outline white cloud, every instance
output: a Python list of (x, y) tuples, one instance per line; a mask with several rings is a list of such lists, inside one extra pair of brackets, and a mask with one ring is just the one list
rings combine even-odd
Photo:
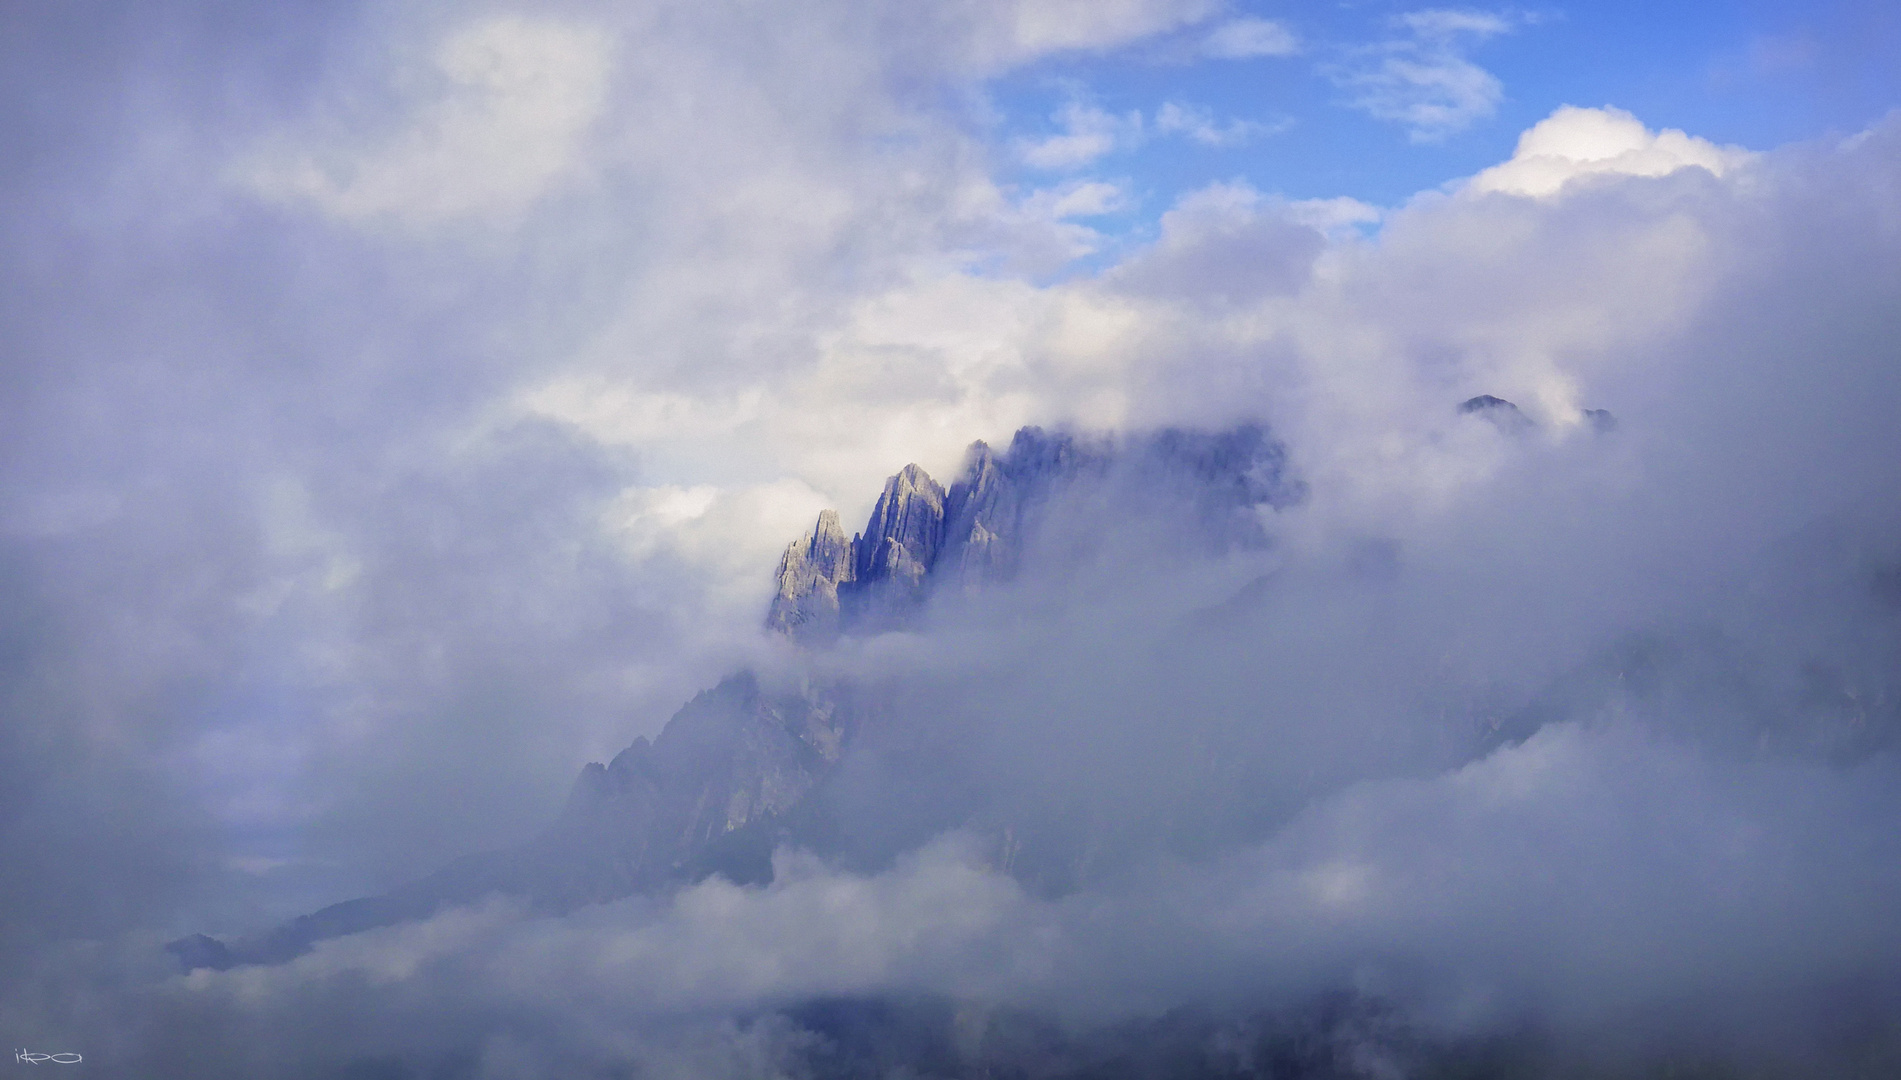
[(1220, 8), (1216, 0), (1017, 0), (1003, 6), (1014, 47), (1027, 57), (1063, 50), (1108, 48), (1201, 20)]
[(1495, 76), (1462, 56), (1438, 52), (1414, 52), (1408, 49), (1337, 77), (1339, 84), (1355, 92), (1350, 102), (1377, 118), (1405, 125), (1413, 141), (1427, 142), (1439, 140), (1493, 114), (1503, 95), (1503, 86)]
[[(928, 57), (965, 76), (990, 76), (1047, 56), (1069, 52), (1109, 52), (1139, 40), (1199, 23), (1220, 11), (1220, 0), (952, 0), (923, 10), (914, 5), (872, 3), (870, 9), (882, 15), (898, 14), (894, 23), (927, 40), (902, 44), (924, 44), (910, 61), (914, 62)], [(861, 8), (851, 18), (860, 19), (868, 12)]]
[(1179, 134), (1198, 144), (1211, 147), (1232, 147), (1285, 130), (1288, 124), (1271, 125), (1243, 119), (1230, 119), (1225, 124), (1218, 122), (1210, 111), (1205, 108), (1176, 102), (1166, 102), (1155, 112), (1154, 129), (1161, 134)]
[(1120, 186), (1100, 181), (1073, 181), (1056, 187), (1033, 192), (1022, 204), (1026, 213), (1056, 221), (1079, 217), (1101, 216), (1124, 209), (1129, 201), (1127, 193)]
[(1461, 35), (1469, 35), (1478, 40), (1507, 33), (1515, 27), (1516, 21), (1496, 13), (1456, 9), (1429, 9), (1402, 14), (1395, 18), (1395, 22), (1424, 38), (1437, 39), (1449, 39)]
[(1344, 196), (1325, 199), (1298, 200), (1289, 204), (1288, 213), (1293, 220), (1328, 233), (1347, 228), (1375, 224), (1382, 220), (1383, 212), (1377, 207), (1354, 198)]
[(425, 224), (482, 214), (517, 213), (580, 163), (580, 141), (604, 106), (611, 65), (607, 38), (589, 28), (543, 19), (501, 15), (467, 25), (449, 36), (435, 52), (432, 65), (445, 84), (440, 91), (414, 103), (404, 131), (368, 145), (274, 146), (244, 166), (240, 175), (260, 192), (274, 198), (308, 200), (326, 212), (347, 219), (393, 218), (407, 224)]
[(1085, 102), (1071, 100), (1054, 114), (1061, 133), (1038, 139), (1020, 139), (1016, 144), (1018, 156), (1031, 167), (1051, 171), (1069, 171), (1088, 167), (1107, 155), (1139, 147), (1152, 134), (1181, 136), (1203, 146), (1222, 148), (1237, 146), (1287, 129), (1288, 122), (1273, 124), (1237, 118), (1220, 121), (1207, 108), (1179, 102), (1163, 102), (1148, 121), (1139, 110), (1117, 115)]
[(1511, 31), (1522, 21), (1491, 13), (1461, 10), (1433, 9), (1403, 14), (1393, 21), (1411, 36), (1356, 49), (1348, 61), (1330, 71), (1334, 82), (1351, 93), (1348, 103), (1380, 119), (1405, 125), (1413, 142), (1438, 141), (1492, 115), (1504, 95), (1501, 81), (1466, 56), (1467, 46)]
[(633, 566), (666, 567), (696, 583), (692, 601), (701, 611), (700, 629), (747, 628), (757, 620), (758, 589), (753, 578), (758, 567), (775, 565), (788, 537), (799, 535), (831, 500), (802, 481), (789, 478), (754, 484), (630, 486), (606, 503), (599, 523)]
[(1035, 168), (1053, 171), (1071, 170), (1086, 166), (1118, 149), (1127, 147), (1140, 140), (1144, 125), (1139, 111), (1117, 116), (1098, 107), (1079, 101), (1069, 101), (1052, 116), (1061, 128), (1061, 133), (1037, 140), (1023, 140), (1018, 143), (1018, 153), (1023, 161)]
[(1651, 132), (1632, 114), (1616, 108), (1593, 109), (1564, 106), (1521, 135), (1512, 159), (1473, 176), (1464, 189), (1472, 193), (1500, 192), (1535, 197), (1556, 196), (1570, 180), (1588, 176), (1664, 176), (1684, 168), (1700, 168), (1720, 177), (1757, 157), (1738, 147), (1723, 147), (1674, 129)]
[(1208, 56), (1220, 59), (1241, 59), (1290, 56), (1299, 53), (1301, 46), (1295, 35), (1283, 24), (1256, 17), (1244, 17), (1228, 21), (1211, 31), (1203, 40), (1203, 52)]

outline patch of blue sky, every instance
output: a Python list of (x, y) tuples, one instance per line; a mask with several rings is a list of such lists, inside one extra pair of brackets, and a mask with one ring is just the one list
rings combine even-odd
[(1623, 107), (1654, 128), (1679, 128), (1716, 142), (1760, 148), (1860, 130), (1901, 103), (1901, 4), (1843, 0), (1797, 5), (1756, 0), (1662, 4), (1626, 1), (1540, 7), (1439, 6), (1367, 0), (1326, 5), (1235, 5), (1224, 15), (1181, 32), (1106, 55), (1061, 55), (996, 81), (990, 89), (1001, 174), (1020, 191), (1110, 184), (1075, 203), (1110, 248), (1141, 240), (1179, 195), (1218, 182), (1239, 182), (1291, 200), (1346, 196), (1386, 207), (1509, 158), (1518, 135), (1562, 104)]

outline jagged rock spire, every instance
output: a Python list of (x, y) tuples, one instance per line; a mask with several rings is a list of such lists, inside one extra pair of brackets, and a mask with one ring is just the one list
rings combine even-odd
[(854, 541), (857, 580), (866, 602), (916, 600), (942, 543), (946, 493), (921, 467), (912, 463), (888, 480), (861, 537)]
[(766, 625), (803, 642), (826, 642), (842, 631), (883, 629), (907, 624), (933, 592), (968, 592), (1015, 577), (1037, 517), (1048, 509), (1053, 492), (1081, 481), (1106, 482), (1119, 461), (1125, 483), (1146, 483), (1173, 501), (1173, 512), (1190, 514), (1210, 539), (1220, 541), (1236, 529), (1233, 519), (1259, 530), (1253, 508), (1297, 501), (1304, 489), (1283, 477), (1284, 451), (1259, 425), (1242, 425), (1226, 432), (1204, 433), (1169, 430), (1115, 442), (1029, 427), (1018, 431), (1002, 454), (982, 442), (972, 443), (958, 480), (946, 491), (919, 466), (910, 464), (887, 481), (863, 532), (846, 545), (834, 514), (822, 515), (817, 527), (789, 547), (779, 566), (778, 589)]
[(967, 591), (982, 584), (1007, 578), (1014, 569), (1014, 552), (1005, 538), (1017, 534), (1021, 507), (1017, 490), (1004, 471), (1002, 462), (989, 445), (979, 440), (971, 445), (962, 477), (952, 486), (947, 501), (944, 543), (940, 560), (958, 586)]
[(948, 492), (915, 463), (888, 479), (863, 531), (846, 544), (836, 515), (827, 510), (813, 530), (790, 545), (779, 563), (777, 592), (767, 618), (767, 626), (808, 644), (830, 640), (843, 629), (901, 625), (934, 589), (950, 586), (967, 590), (1010, 577), (1015, 572), (1025, 500), (1088, 458), (1072, 436), (1027, 427), (1016, 433), (1006, 453), (998, 454), (981, 441), (972, 444), (959, 478)]
[(946, 491), (919, 466), (911, 463), (887, 481), (863, 532), (847, 541), (835, 510), (823, 510), (814, 528), (789, 546), (778, 564), (778, 588), (766, 620), (769, 627), (805, 643), (834, 639), (845, 622), (874, 624), (893, 621), (921, 600), (944, 539)]
[(778, 590), (767, 618), (768, 627), (800, 639), (821, 639), (836, 635), (839, 628), (839, 586), (855, 579), (854, 544), (846, 539), (836, 511), (822, 510), (813, 529), (787, 547), (777, 569)]

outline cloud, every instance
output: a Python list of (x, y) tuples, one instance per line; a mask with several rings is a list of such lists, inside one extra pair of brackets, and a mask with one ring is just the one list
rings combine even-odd
[[(1165, 866), (1085, 894), (1038, 898), (992, 866), (978, 837), (947, 834), (876, 872), (846, 871), (799, 852), (780, 852), (771, 885), (742, 888), (714, 878), (659, 900), (628, 900), (550, 919), (499, 902), (326, 943), (287, 965), (184, 976), (137, 971), (139, 994), (91, 1001), (80, 1017), (104, 1033), (167, 1029), (191, 1040), (116, 1040), (97, 1055), (161, 1076), (186, 1067), (208, 1077), (392, 1059), (421, 1069), (472, 1058), (499, 1076), (533, 1075), (535, 1067), (610, 1068), (671, 1057), (682, 1029), (725, 1044), (775, 1012), (771, 1052), (788, 1066), (819, 1051), (796, 1020), (802, 1002), (941, 996), (980, 1016), (1054, 1008), (1073, 1039), (1102, 1038), (1102, 1028), (1191, 999), (1215, 1009), (1293, 1001), (1348, 984), (1403, 1010), (1405, 1029), (1367, 1048), (1404, 1056), (1407, 1045), (1558, 1018), (1560, 1031), (1622, 1030), (1621, 1044), (1698, 1045), (1694, 1032), (1719, 1031), (1758, 1060), (1799, 1059), (1806, 1050), (1772, 1015), (1822, 1004), (1800, 987), (1820, 975), (1888, 966), (1901, 946), (1886, 914), (1895, 891), (1893, 767), (1881, 762), (1847, 777), (1784, 761), (1739, 765), (1617, 724), (1559, 726), (1442, 776), (1364, 781), (1314, 801), (1272, 837), (1204, 864)], [(954, 1054), (1024, 1065), (1023, 1049), (971, 1037)], [(930, 1052), (924, 1033), (898, 1026), (878, 1032), (901, 1057)], [(751, 1075), (744, 1059), (712, 1065), (714, 1075)], [(67, 961), (99, 970), (97, 954)]]
[(1218, 123), (1209, 110), (1176, 102), (1166, 102), (1156, 110), (1154, 121), (1155, 131), (1166, 134), (1179, 134), (1198, 144), (1211, 147), (1237, 146), (1285, 129), (1289, 124), (1270, 125), (1255, 121), (1232, 119), (1225, 124)]
[(1069, 101), (1053, 117), (1062, 127), (1061, 133), (1038, 139), (1018, 140), (1017, 155), (1033, 168), (1051, 171), (1070, 171), (1086, 168), (1112, 153), (1129, 151), (1147, 141), (1151, 132), (1157, 136), (1177, 135), (1208, 148), (1235, 147), (1286, 129), (1290, 122), (1272, 124), (1236, 118), (1221, 122), (1206, 108), (1172, 101), (1161, 104), (1149, 120), (1138, 110), (1119, 116), (1080, 101)]
[(1161, 217), (1161, 238), (1148, 250), (1119, 264), (1107, 280), (1146, 297), (1180, 297), (1197, 303), (1254, 302), (1265, 296), (1295, 292), (1308, 281), (1324, 241), (1314, 225), (1334, 224), (1339, 218), (1323, 212), (1324, 223), (1311, 220), (1303, 207), (1268, 198), (1246, 185), (1218, 184), (1187, 195)]
[(1014, 0), (998, 5), (965, 5), (984, 23), (988, 49), (1012, 65), (1055, 52), (1074, 50), (1104, 50), (1201, 21), (1219, 10), (1220, 5), (1212, 0)]
[(464, 27), (449, 36), (433, 54), (432, 65), (445, 86), (416, 102), (403, 130), (369, 146), (329, 145), (316, 152), (292, 144), (267, 150), (240, 170), (245, 181), (267, 197), (308, 201), (327, 213), (350, 220), (388, 218), (409, 226), (478, 215), (517, 212), (580, 164), (581, 140), (603, 108), (611, 67), (607, 40), (591, 29), (543, 19), (499, 15)]
[(1515, 28), (1516, 20), (1500, 14), (1468, 10), (1448, 9), (1427, 9), (1395, 16), (1394, 23), (1411, 31), (1424, 40), (1446, 41), (1466, 34), (1477, 41), (1507, 33)]
[(1052, 117), (1061, 127), (1061, 133), (1038, 140), (1025, 140), (1019, 143), (1019, 157), (1034, 168), (1054, 171), (1071, 170), (1087, 166), (1110, 153), (1140, 140), (1144, 126), (1141, 114), (1135, 111), (1119, 117), (1093, 105), (1073, 100), (1060, 107)]
[(1296, 36), (1285, 25), (1266, 19), (1247, 17), (1230, 20), (1212, 30), (1203, 40), (1202, 49), (1206, 55), (1220, 59), (1242, 59), (1291, 56), (1299, 53), (1302, 47)]
[(1379, 119), (1402, 124), (1414, 142), (1436, 142), (1492, 115), (1503, 96), (1503, 86), (1496, 77), (1470, 60), (1465, 53), (1469, 45), (1513, 31), (1521, 21), (1486, 12), (1432, 8), (1396, 16), (1392, 23), (1412, 36), (1359, 48), (1329, 73), (1335, 84), (1351, 93), (1347, 103)]
[[(755, 5), (694, 2), (656, 9), (574, 6), (561, 24), (440, 12), (400, 23), (311, 11), (284, 31), (183, 19), (155, 41), (134, 9), (83, 11), (86, 32), (0, 41), (10, 69), (42, 72), (62, 123), (39, 126), (33, 168), (5, 169), (0, 577), (4, 691), (0, 1021), (20, 1039), (183, 1075), (215, 1050), (229, 1076), (315, 1059), (392, 1071), (409, 1055), (501, 1075), (583, 1075), (605, 1062), (688, 1076), (796, 1071), (830, 1039), (792, 1014), (804, 995), (962, 995), (1109, 1021), (1219, 996), (1248, 1010), (1343, 986), (1398, 1002), (1433, 1039), (1539, 1021), (1571, 1033), (1636, 1031), (1649, 1010), (1718, 1048), (1819, 1039), (1804, 986), (1849, 986), (1832, 1015), (1892, 1015), (1869, 985), (1893, 971), (1893, 522), (1818, 529), (1901, 488), (1893, 445), (1897, 126), (1743, 159), (1604, 110), (1560, 112), (1473, 186), (1380, 211), (1349, 200), (1287, 201), (1234, 182), (1176, 196), (1149, 239), (1102, 237), (1084, 223), (1137, 195), (1086, 177), (1013, 191), (990, 172), (1016, 146), (983, 142), (982, 78), (1038, 55), (1111, 48), (1211, 16), (1201, 5)], [(1119, 429), (1266, 422), (1311, 496), (1264, 519), (1272, 546), (1202, 557), (1155, 510), (1119, 520), (1083, 504), (1048, 590), (1011, 593), (935, 636), (890, 634), (832, 662), (886, 674), (955, 740), (926, 746), (1026, 807), (1054, 806), (1152, 858), (1060, 897), (997, 874), (969, 834), (869, 867), (782, 854), (780, 880), (759, 890), (715, 882), (558, 921), (493, 907), (335, 944), (290, 967), (185, 979), (161, 965), (167, 936), (252, 929), (520, 837), (550, 817), (581, 761), (609, 756), (731, 668), (784, 662), (757, 635), (776, 551), (827, 504), (861, 521), (883, 477), (908, 460), (950, 477), (966, 444), (1032, 423)], [(1354, 70), (1464, 57), (1485, 19), (1441, 13), (1399, 23), (1405, 41)], [(1400, 122), (1441, 131), (1451, 92), (1402, 78), (1387, 86)], [(1537, 426), (1512, 438), (1452, 407), (1481, 392), (1511, 398)], [(1583, 409), (1615, 411), (1617, 431), (1597, 436)], [(1099, 274), (1067, 260), (1108, 249)]]
[(1652, 133), (1630, 113), (1615, 108), (1589, 109), (1565, 106), (1521, 135), (1512, 158), (1473, 177), (1464, 189), (1473, 193), (1499, 192), (1532, 197), (1555, 196), (1571, 180), (1587, 176), (1664, 176), (1684, 168), (1701, 168), (1718, 177), (1753, 160), (1755, 156), (1739, 147), (1722, 147), (1673, 129)]
[(1384, 217), (1381, 209), (1356, 199), (1344, 196), (1325, 199), (1297, 200), (1289, 205), (1290, 216), (1296, 221), (1329, 233), (1348, 227), (1376, 224)]
[(1123, 209), (1128, 203), (1127, 194), (1120, 187), (1098, 181), (1076, 181), (1036, 192), (1024, 201), (1024, 208), (1027, 213), (1061, 221), (1068, 218), (1100, 216)]

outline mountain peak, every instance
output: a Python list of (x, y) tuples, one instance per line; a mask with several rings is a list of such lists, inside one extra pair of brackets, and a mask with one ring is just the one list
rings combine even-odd
[[(1105, 480), (1118, 467), (1124, 480), (1148, 485), (1176, 501), (1168, 513), (1199, 515), (1210, 537), (1231, 538), (1231, 517), (1262, 505), (1282, 505), (1300, 498), (1301, 486), (1283, 479), (1283, 448), (1256, 424), (1216, 433), (1170, 430), (1115, 441), (1028, 426), (1018, 430), (1002, 454), (981, 440), (970, 444), (960, 476), (946, 492), (923, 468), (911, 463), (887, 480), (864, 530), (850, 541), (848, 559), (836, 515), (826, 510), (815, 529), (791, 544), (780, 561), (778, 590), (766, 620), (767, 626), (804, 643), (824, 643), (844, 631), (888, 628), (907, 623), (936, 590), (967, 593), (1014, 577), (1036, 520), (1054, 490), (1081, 482)], [(1130, 502), (1120, 512), (1145, 513)]]
[[(1513, 435), (1521, 435), (1538, 428), (1537, 423), (1524, 413), (1511, 401), (1487, 393), (1462, 401), (1456, 410), (1459, 415), (1476, 415), (1489, 421), (1502, 432)], [(1582, 409), (1581, 417), (1595, 433), (1603, 434), (1617, 429), (1617, 419), (1606, 409)]]
[(778, 590), (767, 618), (768, 627), (796, 637), (836, 635), (839, 619), (838, 587), (855, 579), (855, 543), (846, 539), (836, 511), (827, 508), (820, 513), (814, 527), (787, 548), (777, 568)]
[(923, 577), (935, 560), (941, 540), (946, 493), (919, 465), (910, 464), (888, 479), (861, 537), (855, 540), (857, 578), (871, 588), (883, 582), (894, 582), (894, 588), (913, 589), (921, 586)]

